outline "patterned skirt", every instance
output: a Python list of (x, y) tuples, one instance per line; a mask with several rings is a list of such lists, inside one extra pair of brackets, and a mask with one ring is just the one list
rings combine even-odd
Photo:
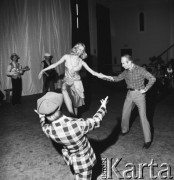
[(81, 106), (85, 105), (84, 99), (84, 95), (83, 93), (79, 93), (74, 83), (68, 83), (70, 82), (63, 81), (62, 87), (62, 91), (67, 91), (67, 93), (68, 93), (74, 107), (77, 108)]

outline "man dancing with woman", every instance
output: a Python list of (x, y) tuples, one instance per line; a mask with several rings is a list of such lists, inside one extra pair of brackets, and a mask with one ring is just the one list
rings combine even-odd
[(78, 114), (78, 107), (79, 107), (85, 104), (84, 101), (84, 90), (83, 86), (79, 72), (82, 68), (83, 67), (91, 74), (101, 79), (112, 80), (114, 79), (110, 76), (107, 76), (101, 73), (96, 72), (91, 69), (83, 59), (87, 58), (87, 55), (85, 51), (85, 45), (82, 43), (77, 43), (71, 50), (69, 54), (65, 54), (60, 60), (46, 68), (42, 70), (41, 71), (38, 76), (39, 80), (41, 78), (44, 72), (57, 67), (58, 66), (63, 63), (65, 63), (65, 72), (63, 80), (62, 88), (62, 92), (66, 106), (70, 114), (73, 115), (77, 116)]

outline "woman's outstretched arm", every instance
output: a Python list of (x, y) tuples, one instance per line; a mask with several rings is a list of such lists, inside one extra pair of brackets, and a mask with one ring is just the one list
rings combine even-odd
[(82, 61), (82, 64), (85, 69), (94, 76), (95, 76), (102, 79), (107, 80), (107, 79), (110, 80), (114, 80), (112, 76), (108, 76), (101, 73), (96, 72), (89, 67), (86, 62)]
[(66, 55), (64, 55), (60, 60), (55, 63), (54, 63), (46, 68), (41, 70), (41, 71), (38, 76), (39, 80), (41, 78), (43, 73), (48, 70), (56, 68), (56, 67), (64, 62), (66, 58)]

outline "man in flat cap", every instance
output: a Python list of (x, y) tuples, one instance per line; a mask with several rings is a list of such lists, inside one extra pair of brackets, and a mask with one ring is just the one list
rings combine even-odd
[[(49, 91), (50, 91), (54, 92), (55, 90), (55, 86), (54, 84), (56, 76), (56, 72), (55, 69), (51, 69), (53, 70), (50, 70), (44, 73), (43, 76), (43, 92), (44, 94)], [(51, 54), (47, 53), (44, 54), (44, 59), (41, 63), (41, 69), (43, 69), (51, 65), (53, 63), (51, 62), (53, 57)]]
[(84, 119), (79, 117), (79, 119), (65, 116), (60, 110), (63, 102), (63, 95), (53, 92), (47, 92), (42, 98), (38, 99), (37, 104), (37, 111), (36, 111), (39, 115), (42, 128), (43, 132), (45, 133), (47, 137), (51, 138), (55, 142), (63, 145), (62, 153), (66, 164), (72, 167), (74, 172), (75, 180), (90, 180), (92, 176), (92, 168), (96, 162), (96, 157), (92, 148), (87, 138), (86, 134), (96, 128), (100, 127), (100, 124), (106, 112), (106, 106), (108, 102), (108, 97), (101, 100), (101, 105), (96, 114), (91, 118)]

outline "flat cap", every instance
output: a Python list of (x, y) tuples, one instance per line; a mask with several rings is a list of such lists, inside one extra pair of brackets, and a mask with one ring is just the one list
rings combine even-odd
[(62, 106), (63, 100), (63, 95), (59, 93), (51, 92), (47, 92), (44, 96), (37, 100), (37, 111), (41, 114), (45, 114), (47, 115), (53, 113), (57, 108)]

